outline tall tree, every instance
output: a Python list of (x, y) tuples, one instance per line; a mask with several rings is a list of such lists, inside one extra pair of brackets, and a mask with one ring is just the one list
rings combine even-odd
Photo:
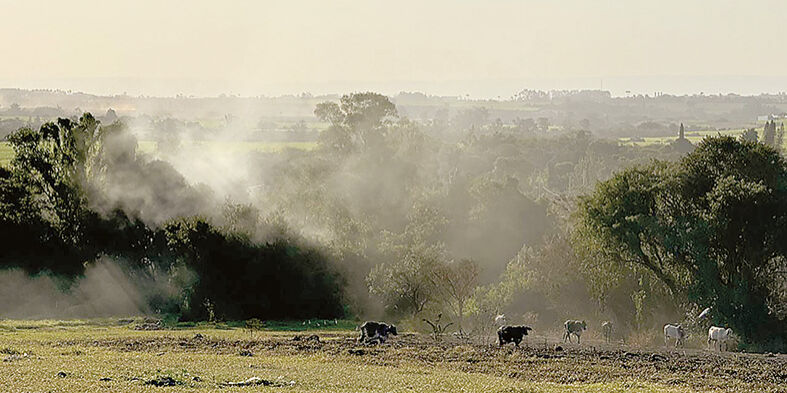
[(765, 124), (763, 134), (763, 143), (764, 143), (770, 146), (775, 146), (776, 138), (776, 130), (775, 121), (767, 121)]
[(715, 323), (730, 325), (749, 342), (781, 349), (787, 348), (787, 318), (775, 312), (774, 303), (780, 301), (772, 290), (787, 257), (787, 233), (783, 229), (787, 223), (787, 164), (774, 148), (762, 144), (740, 141), (730, 137), (705, 139), (696, 150), (677, 163), (657, 162), (647, 166), (628, 169), (599, 184), (594, 193), (582, 199), (579, 208), (578, 244), (584, 245), (584, 251), (593, 250), (608, 264), (644, 269), (666, 286), (675, 297), (703, 305), (713, 305), (717, 311)]
[(385, 96), (377, 93), (367, 92), (365, 93), (356, 93), (342, 96), (339, 103), (333, 102), (327, 102), (319, 103), (316, 107), (314, 113), (320, 120), (330, 123), (330, 127), (321, 134), (320, 139), (321, 145), (340, 151), (348, 151), (360, 149), (372, 143), (380, 141), (382, 135), (386, 130), (385, 126), (390, 124), (392, 120), (398, 117), (397, 107)]

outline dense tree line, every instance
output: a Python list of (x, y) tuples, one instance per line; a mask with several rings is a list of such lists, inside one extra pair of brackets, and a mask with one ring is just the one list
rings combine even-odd
[[(560, 279), (561, 273), (576, 276), (571, 261), (562, 258), (572, 254), (565, 227), (573, 198), (591, 190), (596, 181), (610, 177), (616, 170), (657, 157), (669, 159), (682, 155), (671, 146), (640, 148), (599, 139), (586, 132), (555, 133), (551, 136), (475, 129), (466, 129), (463, 136), (444, 138), (430, 126), (418, 125), (403, 117), (385, 96), (372, 93), (346, 94), (338, 103), (328, 102), (318, 105), (314, 113), (330, 126), (322, 133), (316, 151), (261, 155), (255, 163), (261, 185), (257, 203), (263, 216), (273, 215), (329, 248), (336, 262), (348, 276), (351, 309), (360, 314), (375, 314), (377, 307), (396, 317), (411, 318), (418, 327), (422, 318), (442, 313), (464, 328), (470, 327), (468, 318), (491, 321), (491, 313), (529, 307), (533, 314), (541, 313), (545, 322), (568, 316), (572, 309), (586, 312), (592, 307), (565, 307), (564, 301), (585, 290), (582, 279)], [(513, 271), (527, 271), (549, 279), (515, 283)], [(500, 285), (501, 275), (513, 279)], [(537, 262), (538, 266), (519, 266)]]
[[(22, 268), (31, 273), (47, 272), (74, 278), (102, 256), (109, 256), (127, 265), (135, 274), (148, 275), (163, 274), (182, 284), (178, 293), (168, 297), (156, 292), (146, 294), (155, 311), (177, 313), (188, 319), (225, 318), (238, 319), (254, 317), (266, 318), (335, 317), (344, 315), (341, 277), (330, 268), (326, 256), (317, 249), (290, 237), (255, 239), (253, 231), (237, 231), (237, 224), (244, 222), (254, 227), (262, 225), (244, 209), (227, 209), (230, 214), (210, 218), (188, 215), (205, 200), (166, 164), (147, 161), (135, 156), (136, 141), (125, 132), (122, 125), (101, 126), (89, 113), (76, 120), (60, 118), (56, 123), (46, 123), (38, 130), (23, 128), (8, 137), (16, 153), (10, 168), (0, 168), (0, 236), (4, 241), (0, 253), (0, 267)], [(147, 187), (151, 184), (159, 184), (150, 194), (131, 194), (133, 190)], [(191, 211), (182, 205), (198, 206)]]
[[(680, 316), (700, 306), (714, 305), (716, 322), (733, 325), (749, 343), (778, 348), (782, 339), (767, 332), (784, 328), (783, 224), (784, 162), (776, 151), (762, 144), (725, 138), (709, 139), (687, 156), (676, 146), (635, 147), (597, 138), (585, 131), (534, 133), (511, 132), (508, 127), (470, 126), (447, 137), (436, 130), (449, 124), (418, 124), (406, 119), (386, 96), (360, 92), (317, 105), (314, 115), (327, 124), (314, 151), (261, 152), (252, 157), (249, 181), (254, 190), (242, 204), (219, 200), (211, 191), (191, 184), (168, 163), (139, 155), (135, 140), (120, 123), (102, 126), (91, 115), (44, 124), (39, 130), (21, 129), (8, 138), (17, 153), (11, 168), (0, 170), (0, 232), (13, 245), (0, 250), (0, 262), (6, 267), (21, 267), (30, 272), (49, 271), (73, 277), (102, 255), (121, 260), (141, 275), (164, 275), (181, 289), (175, 294), (150, 293), (149, 301), (157, 311), (178, 313), (189, 319), (232, 318), (294, 318), (350, 314), (405, 318), (413, 327), (426, 326), (419, 321), (443, 314), (463, 330), (483, 329), (497, 312), (508, 312), (545, 329), (566, 318), (614, 318), (624, 331), (648, 330), (659, 324), (656, 315)], [(481, 111), (467, 112), (468, 123), (484, 117)]]

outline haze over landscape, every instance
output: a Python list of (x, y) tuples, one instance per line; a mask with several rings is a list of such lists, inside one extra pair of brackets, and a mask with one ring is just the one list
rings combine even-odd
[(784, 392), (787, 385), (787, 69), (787, 52), (781, 46), (787, 2), (515, 0), (351, 1), (0, 1), (0, 288), (0, 391), (135, 392), (169, 387), (190, 392), (276, 388), (293, 392), (670, 392)]

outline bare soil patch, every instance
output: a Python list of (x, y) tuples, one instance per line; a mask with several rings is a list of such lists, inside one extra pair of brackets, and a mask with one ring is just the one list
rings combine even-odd
[[(453, 370), (472, 373), (483, 373), (532, 381), (566, 384), (581, 383), (606, 383), (618, 381), (638, 381), (689, 387), (698, 390), (787, 392), (787, 356), (738, 353), (717, 353), (698, 350), (637, 350), (620, 347), (567, 344), (558, 349), (554, 344), (536, 344), (517, 348), (511, 345), (501, 348), (497, 346), (449, 338), (444, 341), (436, 341), (425, 335), (407, 334), (392, 338), (383, 345), (363, 345), (358, 343), (355, 336), (344, 333), (319, 332), (319, 338), (284, 334), (254, 339), (227, 339), (212, 337), (208, 334), (186, 337), (159, 331), (147, 337), (63, 342), (57, 345), (80, 345), (105, 347), (120, 351), (142, 351), (159, 353), (176, 352), (198, 352), (241, 355), (245, 353), (253, 353), (255, 357), (283, 355), (326, 355), (341, 361), (396, 367), (405, 364), (414, 364), (425, 367), (438, 366)], [(540, 340), (535, 337), (529, 342), (536, 343)]]

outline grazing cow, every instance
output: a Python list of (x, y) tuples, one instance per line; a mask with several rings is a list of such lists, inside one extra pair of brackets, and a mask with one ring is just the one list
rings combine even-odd
[(606, 321), (601, 324), (602, 329), (602, 333), (604, 338), (607, 343), (611, 342), (614, 329), (613, 323), (609, 321)]
[(517, 348), (519, 344), (532, 328), (527, 326), (506, 326), (508, 325), (499, 327), (497, 332), (499, 340), (499, 346), (503, 346), (504, 344), (513, 342)]
[(565, 331), (563, 337), (564, 341), (571, 342), (571, 334), (575, 335), (577, 338), (577, 342), (579, 345), (582, 332), (587, 329), (587, 325), (585, 321), (573, 320), (568, 320), (564, 323)]
[(666, 324), (663, 329), (664, 333), (665, 346), (669, 345), (669, 339), (675, 339), (675, 347), (682, 346), (685, 344), (685, 339), (687, 335), (683, 327), (679, 324)]
[(494, 320), (496, 325), (499, 327), (505, 326), (507, 322), (505, 314), (500, 314), (496, 316)]
[[(708, 339), (708, 349), (710, 350), (712, 341), (718, 344), (719, 351), (728, 350), (726, 342), (731, 338), (732, 333), (732, 329), (712, 326), (709, 328)], [(722, 349), (722, 344), (724, 344), (724, 349)]]
[(373, 341), (378, 341), (383, 344), (389, 334), (397, 335), (397, 331), (396, 326), (380, 322), (368, 321), (360, 325), (361, 335), (359, 339), (360, 342)]

